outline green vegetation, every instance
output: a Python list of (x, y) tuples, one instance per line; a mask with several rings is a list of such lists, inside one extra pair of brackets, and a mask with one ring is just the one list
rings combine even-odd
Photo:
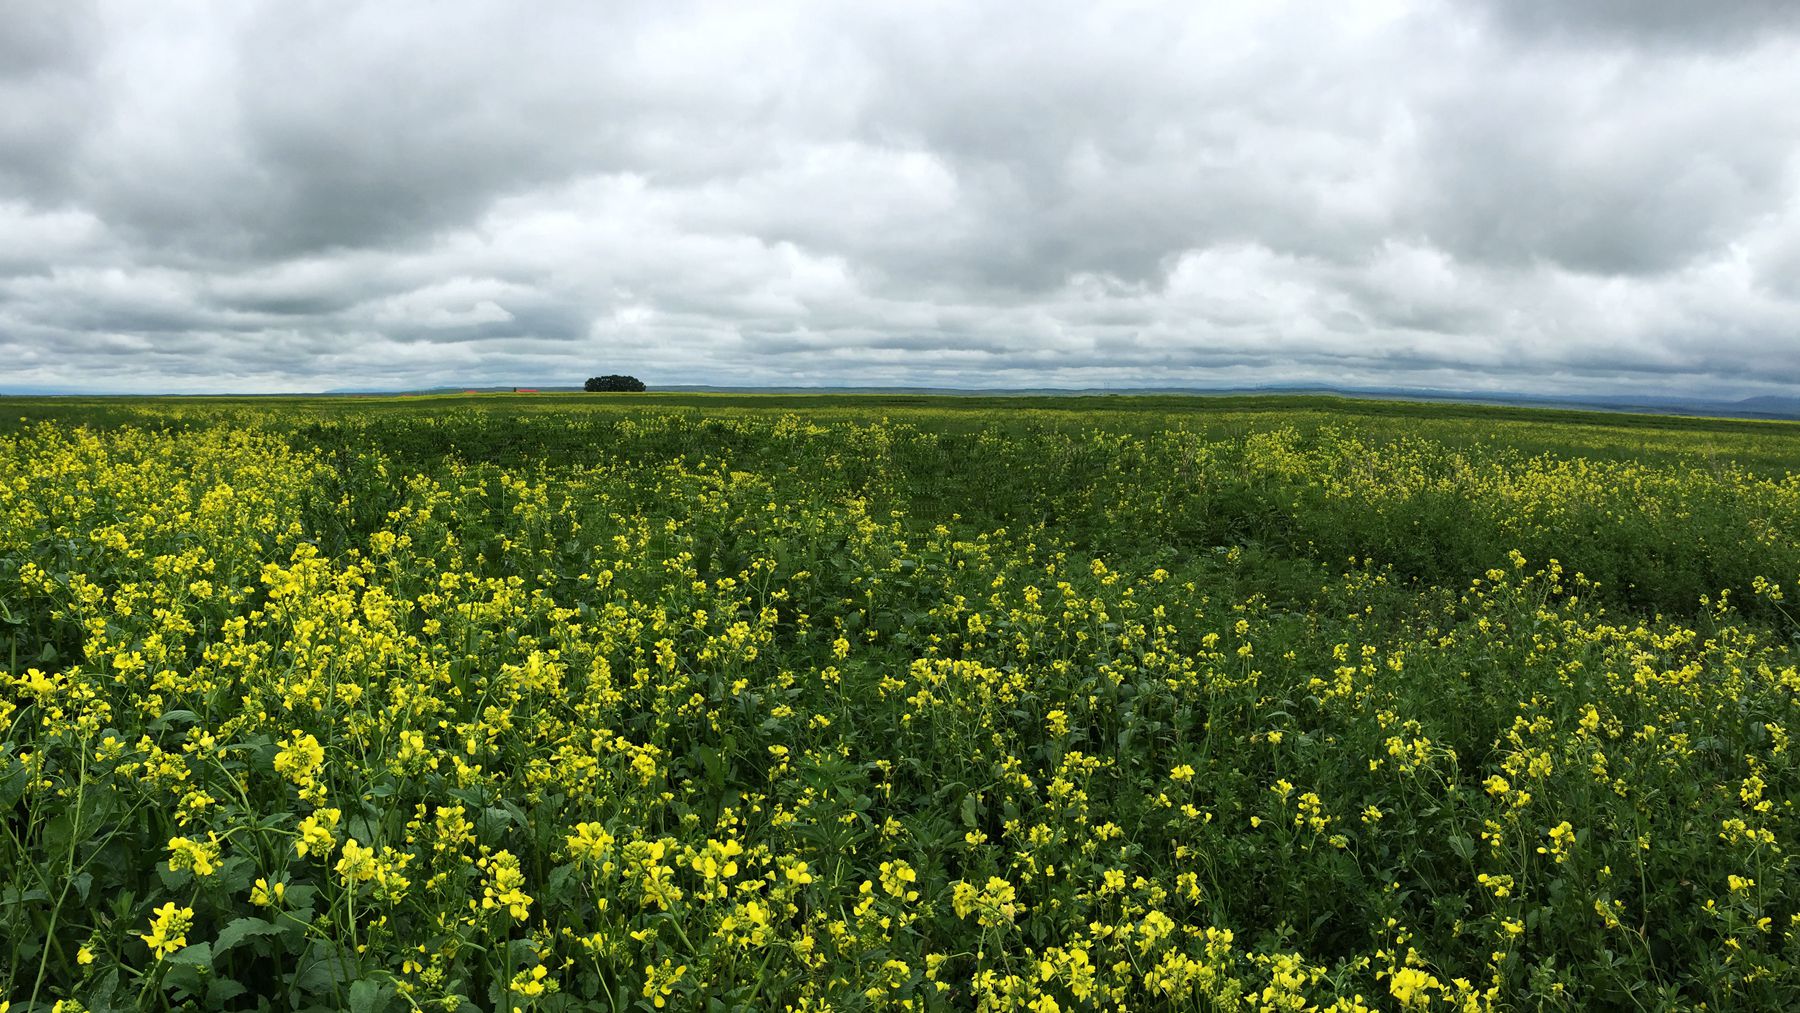
[(399, 398), (11, 399), (0, 414), (0, 746), (0, 1001), (18, 1009), (571, 1009), (838, 1010), (1784, 1008), (1800, 990), (1795, 728), (1800, 425), (1312, 398), (935, 398), (643, 394)]

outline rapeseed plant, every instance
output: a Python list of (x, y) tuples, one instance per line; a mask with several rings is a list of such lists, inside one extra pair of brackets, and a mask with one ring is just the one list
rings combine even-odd
[[(1800, 683), (1783, 586), (1800, 574), (1786, 531), (1800, 525), (1800, 484), (1733, 464), (1524, 453), (1448, 433), (1385, 437), (1321, 422), (1209, 437), (1174, 419), (1150, 433), (1055, 428), (954, 438), (915, 425), (739, 415), (345, 418), (298, 426), (271, 413), (191, 408), (171, 426), (37, 426), (0, 439), (1, 801), (16, 815), (0, 842), (1, 1001), (41, 1008), (237, 1008), (253, 994), (362, 1009), (609, 1009), (641, 1001), (653, 1008), (991, 1010), (1238, 1008), (1317, 1010), (1662, 1006), (1776, 1008), (1800, 986), (1791, 729)], [(613, 459), (484, 461), (463, 453), (488, 426), (532, 444), (612, 448)], [(982, 500), (931, 463), (953, 459), (995, 480)], [(1684, 613), (1656, 583), (1707, 594)]]

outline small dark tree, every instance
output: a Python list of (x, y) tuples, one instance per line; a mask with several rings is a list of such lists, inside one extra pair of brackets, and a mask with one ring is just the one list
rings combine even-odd
[(646, 390), (645, 384), (634, 377), (626, 375), (607, 375), (587, 379), (584, 388), (586, 392), (641, 392)]

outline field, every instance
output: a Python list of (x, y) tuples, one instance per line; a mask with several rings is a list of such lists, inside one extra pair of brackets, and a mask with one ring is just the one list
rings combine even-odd
[(1800, 725), (1800, 425), (1294, 398), (572, 397), (0, 401), (0, 1011), (211, 1010), (1225, 1010), (1787, 1009), (1800, 994), (1800, 784), (1790, 736)]

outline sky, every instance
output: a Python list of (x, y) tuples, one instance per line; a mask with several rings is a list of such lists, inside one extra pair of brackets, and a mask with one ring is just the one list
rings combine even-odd
[(1169, 4), (516, 2), (254, 3), (0, 0), (0, 390), (258, 392), (564, 383), (623, 372), (657, 385), (1036, 387), (1220, 387), (1299, 383), (1570, 394), (1800, 396), (1800, 4), (1784, 0), (1499, 0)]

